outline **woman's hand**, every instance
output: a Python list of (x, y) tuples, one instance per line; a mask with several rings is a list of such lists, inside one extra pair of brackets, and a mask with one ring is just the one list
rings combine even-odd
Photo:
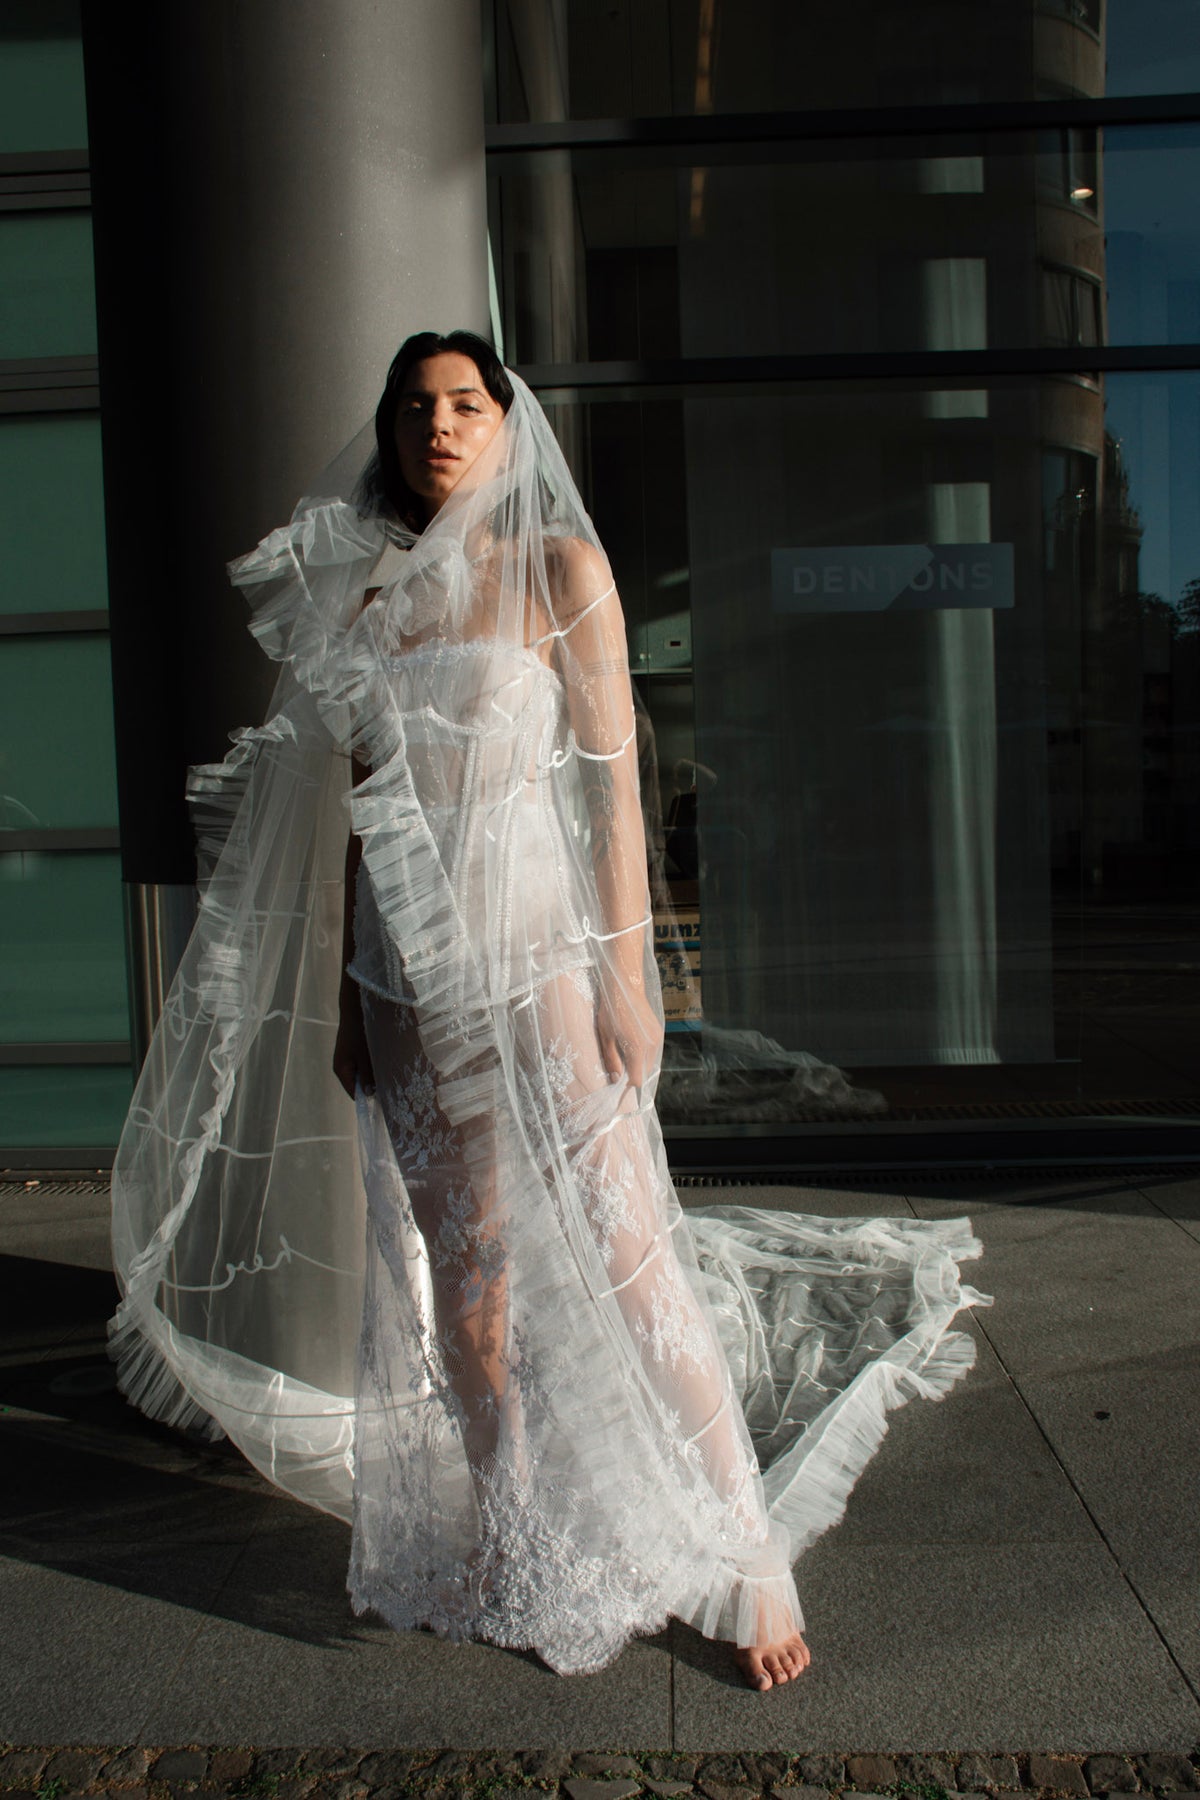
[(610, 977), (604, 988), (613, 987), (614, 993), (602, 990), (597, 1013), (597, 1030), (603, 1064), (611, 1077), (627, 1076), (631, 1084), (640, 1088), (660, 1060), (664, 1031), (663, 1022), (640, 985), (628, 986)]
[(357, 984), (349, 982), (343, 985), (339, 1003), (339, 1023), (332, 1060), (333, 1071), (340, 1084), (352, 1100), (356, 1099), (356, 1091), (359, 1086), (368, 1094), (373, 1093), (375, 1085), (372, 1065), (363, 1022), (361, 1001)]

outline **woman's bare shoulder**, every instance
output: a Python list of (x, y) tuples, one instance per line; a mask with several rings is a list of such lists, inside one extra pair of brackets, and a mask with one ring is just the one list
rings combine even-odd
[(552, 540), (547, 552), (547, 562), (552, 560), (557, 575), (559, 608), (569, 614), (574, 613), (602, 598), (613, 589), (613, 579), (608, 559), (598, 545), (578, 537), (563, 537)]

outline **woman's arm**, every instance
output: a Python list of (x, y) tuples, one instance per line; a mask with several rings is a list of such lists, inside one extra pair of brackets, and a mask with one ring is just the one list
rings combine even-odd
[(605, 980), (598, 1024), (605, 1065), (614, 1076), (624, 1071), (640, 1087), (661, 1053), (663, 1031), (657, 988), (646, 989), (655, 967), (646, 954), (650, 909), (644, 828), (639, 787), (636, 729), (623, 614), (605, 557), (578, 540), (564, 548), (555, 659), (566, 688), (577, 758), (590, 825), (591, 856), (601, 917), (593, 926), (603, 936), (602, 952), (613, 979)]

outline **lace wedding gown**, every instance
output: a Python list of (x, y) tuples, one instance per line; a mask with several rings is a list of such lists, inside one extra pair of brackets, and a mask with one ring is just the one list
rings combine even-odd
[[(899, 1400), (941, 1394), (972, 1364), (973, 1346), (948, 1323), (976, 1294), (959, 1286), (957, 1262), (979, 1252), (966, 1221), (824, 1220), (736, 1207), (681, 1210), (668, 1175), (650, 1075), (639, 1088), (605, 1064), (597, 1022), (655, 979), (623, 620), (605, 561), (573, 511), (563, 530), (564, 475), (528, 392), (518, 388), (503, 467), (401, 552), (381, 524), (338, 502), (310, 503), (233, 571), (259, 597), (254, 632), (285, 667), (269, 722), (192, 780), (211, 863), (197, 926), (143, 1073), (114, 1171), (114, 1252), (124, 1297), (112, 1333), (125, 1393), (152, 1415), (226, 1434), (283, 1489), (352, 1521), (350, 1596), (394, 1624), (534, 1649), (561, 1672), (594, 1670), (672, 1615), (746, 1646), (800, 1626), (791, 1562), (833, 1522)], [(336, 1018), (339, 879), (350, 749), (372, 770), (352, 795), (350, 819), (362, 843), (351, 973), (360, 985), (376, 1086), (351, 1109), (327, 1072)], [(512, 509), (536, 487), (519, 457), (532, 454), (557, 485), (556, 517), (541, 522), (539, 569), (513, 568)]]

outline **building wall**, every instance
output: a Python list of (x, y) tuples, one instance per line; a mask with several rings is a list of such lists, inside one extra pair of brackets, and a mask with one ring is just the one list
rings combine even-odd
[(19, 1147), (40, 1146), (70, 1164), (105, 1158), (120, 1127), (131, 1087), (105, 562), (105, 540), (85, 96), (78, 5), (72, 0), (31, 0), (0, 11), (0, 696), (0, 1162)]

